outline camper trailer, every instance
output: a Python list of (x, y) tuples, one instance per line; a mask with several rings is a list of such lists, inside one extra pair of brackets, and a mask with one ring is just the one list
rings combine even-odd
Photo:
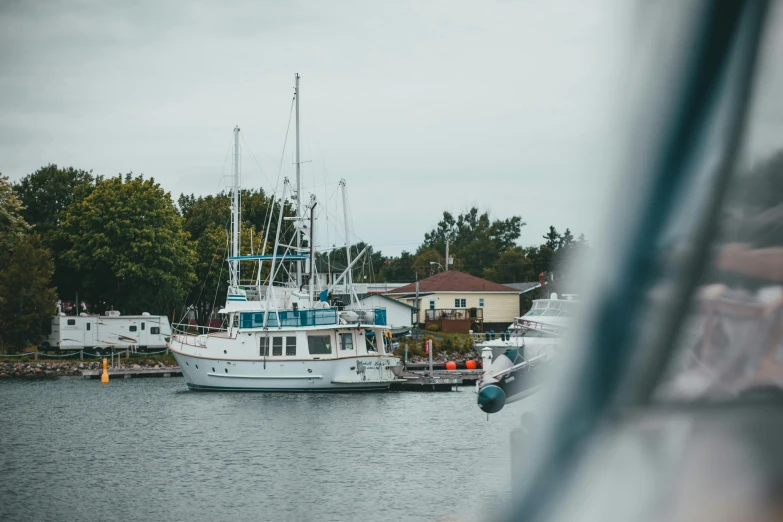
[(171, 334), (171, 327), (167, 316), (154, 316), (147, 313), (140, 315), (121, 315), (119, 311), (108, 311), (103, 315), (90, 315), (82, 313), (78, 316), (68, 316), (60, 314), (52, 318), (51, 331), (41, 347), (45, 350), (118, 349), (165, 349)]

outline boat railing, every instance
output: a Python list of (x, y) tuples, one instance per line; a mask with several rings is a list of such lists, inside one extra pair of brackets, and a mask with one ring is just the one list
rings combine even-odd
[(564, 326), (556, 326), (520, 318), (519, 317), (516, 321), (517, 326), (526, 330), (536, 330), (560, 336), (564, 335), (567, 332), (568, 328)]
[(222, 327), (218, 327), (200, 326), (189, 323), (172, 324), (172, 337), (183, 344), (199, 347), (205, 347), (204, 339), (211, 334), (222, 333), (227, 334), (227, 330)]

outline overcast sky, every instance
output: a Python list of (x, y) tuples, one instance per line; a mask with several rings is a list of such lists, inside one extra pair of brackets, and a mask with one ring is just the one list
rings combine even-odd
[[(302, 148), (305, 182), (322, 200), (333, 197), (338, 179), (346, 178), (356, 235), (390, 255), (415, 248), (447, 209), (456, 213), (475, 205), (500, 219), (520, 214), (526, 223), (519, 244), (539, 244), (549, 225), (594, 237), (601, 221), (596, 218), (605, 196), (604, 175), (612, 161), (613, 105), (622, 85), (631, 18), (618, 0), (564, 1), (429, 1), (425, 0), (298, 2), (21, 1), (10, 0), (0, 6), (0, 171), (15, 180), (50, 162), (110, 175), (131, 171), (156, 178), (176, 199), (180, 193), (209, 194), (224, 187), (221, 172), (229, 173), (228, 152), (235, 124), (243, 131), (243, 186), (269, 188), (276, 180), (291, 102), (294, 72), (301, 73)], [(290, 143), (282, 174), (294, 177)]]

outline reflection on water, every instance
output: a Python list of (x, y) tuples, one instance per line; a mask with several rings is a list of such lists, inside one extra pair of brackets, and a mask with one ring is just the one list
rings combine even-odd
[(105, 387), (94, 381), (67, 378), (54, 381), (0, 381), (2, 436), (0, 451), (0, 520), (264, 520), (431, 520), (447, 516), (485, 518), (508, 499), (510, 483), (509, 434), (522, 412), (536, 406), (536, 397), (512, 405), (489, 420), (476, 409), (473, 389), (466, 387), (455, 393), (303, 394), (213, 393), (186, 392), (180, 379), (117, 380)]

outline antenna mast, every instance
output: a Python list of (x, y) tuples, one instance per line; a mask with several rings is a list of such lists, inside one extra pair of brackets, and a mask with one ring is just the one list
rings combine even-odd
[(351, 268), (351, 245), (349, 228), (346, 188), (346, 183), (345, 179), (341, 179), (339, 183), (341, 187), (343, 204), (344, 216), (346, 247), (346, 251), (348, 271), (346, 277), (347, 290), (349, 294), (351, 303), (353, 303), (353, 290)]
[[(239, 176), (239, 136), (240, 128), (235, 125), (234, 132), (234, 171), (232, 191), (232, 257), (239, 256), (240, 213), (239, 208), (240, 197), (239, 192), (240, 183)], [(238, 287), (240, 279), (240, 262), (236, 260), (232, 262), (231, 279), (231, 287)]]
[[(295, 223), (297, 255), (301, 254), (301, 233), (300, 229), (301, 211), (301, 181), (300, 158), (300, 153), (299, 98), (299, 81), (300, 77), (298, 73), (295, 73), (295, 108), (296, 114), (295, 137), (296, 184), (296, 219)], [(301, 261), (296, 260), (296, 289), (301, 288), (302, 282), (302, 266)]]

